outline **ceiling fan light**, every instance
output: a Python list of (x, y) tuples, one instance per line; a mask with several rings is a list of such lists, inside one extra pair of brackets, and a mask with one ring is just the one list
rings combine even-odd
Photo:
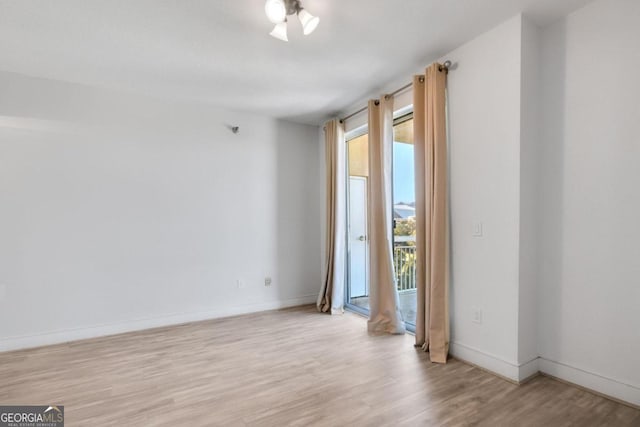
[(285, 22), (281, 22), (277, 24), (276, 24), (274, 28), (270, 34), (271, 36), (283, 41), (288, 41), (287, 34), (287, 25), (286, 20)]
[(265, 12), (268, 18), (272, 23), (277, 24), (284, 22), (286, 18), (286, 8), (284, 0), (267, 0), (265, 4)]
[(304, 8), (298, 13), (298, 17), (302, 25), (304, 35), (309, 35), (315, 30), (319, 23), (319, 18), (314, 16), (308, 12)]

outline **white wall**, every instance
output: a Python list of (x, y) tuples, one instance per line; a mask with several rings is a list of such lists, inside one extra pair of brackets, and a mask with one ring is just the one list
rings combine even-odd
[[(320, 207), (317, 127), (289, 123), (264, 117), (214, 109), (203, 105), (169, 102), (71, 84), (0, 72), (0, 296), (0, 351), (166, 324), (313, 302), (320, 285)], [(235, 136), (226, 125), (240, 125), (240, 132)], [(264, 277), (273, 277), (273, 286), (264, 287)], [(237, 278), (244, 281), (243, 289), (236, 286)]]
[[(441, 58), (452, 60), (456, 66), (449, 76), (453, 272), (452, 283), (452, 354), (515, 380), (521, 380), (539, 370), (623, 400), (640, 405), (640, 236), (637, 220), (640, 216), (640, 166), (640, 85), (637, 78), (640, 67), (640, 3), (628, 0), (599, 0), (542, 30), (518, 16)], [(484, 224), (484, 237), (471, 237), (472, 223), (478, 221)], [(476, 324), (471, 321), (473, 307), (483, 310), (483, 324)]]
[[(520, 192), (520, 153), (521, 17), (517, 16), (473, 40), (442, 58), (452, 60), (454, 67), (448, 77), (452, 249), (451, 320), (451, 350), (453, 355), (477, 364), (510, 378), (519, 379), (518, 352), (519, 228)], [(483, 222), (483, 237), (473, 237), (473, 222)], [(472, 321), (474, 308), (482, 310), (483, 317), (481, 325)]]
[(544, 30), (543, 57), (544, 112), (540, 210), (541, 268), (539, 317), (539, 346), (542, 370), (619, 398), (640, 405), (640, 231), (638, 224), (640, 216), (640, 82), (640, 3), (635, 0), (598, 0)]

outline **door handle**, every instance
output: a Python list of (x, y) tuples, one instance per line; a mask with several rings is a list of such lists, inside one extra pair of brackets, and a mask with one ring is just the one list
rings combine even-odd
[(362, 235), (358, 237), (358, 240), (361, 241), (365, 241), (366, 239), (367, 238), (363, 235)]

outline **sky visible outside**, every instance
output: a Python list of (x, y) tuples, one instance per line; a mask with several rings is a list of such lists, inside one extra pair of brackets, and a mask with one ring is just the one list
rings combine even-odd
[(397, 204), (401, 202), (406, 203), (415, 203), (415, 195), (413, 145), (404, 143), (394, 142), (393, 147), (393, 203)]

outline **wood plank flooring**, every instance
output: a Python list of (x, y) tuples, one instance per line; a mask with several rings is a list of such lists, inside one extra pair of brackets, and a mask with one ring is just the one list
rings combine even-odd
[(412, 336), (371, 336), (367, 334), (365, 320), (357, 315), (330, 316), (317, 313), (314, 307), (302, 307), (163, 328), (34, 349), (0, 354), (0, 404), (64, 404), (66, 426), (310, 426), (579, 426), (640, 426), (640, 411), (545, 377), (538, 377), (523, 386), (517, 386), (455, 359), (446, 365), (431, 364), (425, 353), (414, 348)]

